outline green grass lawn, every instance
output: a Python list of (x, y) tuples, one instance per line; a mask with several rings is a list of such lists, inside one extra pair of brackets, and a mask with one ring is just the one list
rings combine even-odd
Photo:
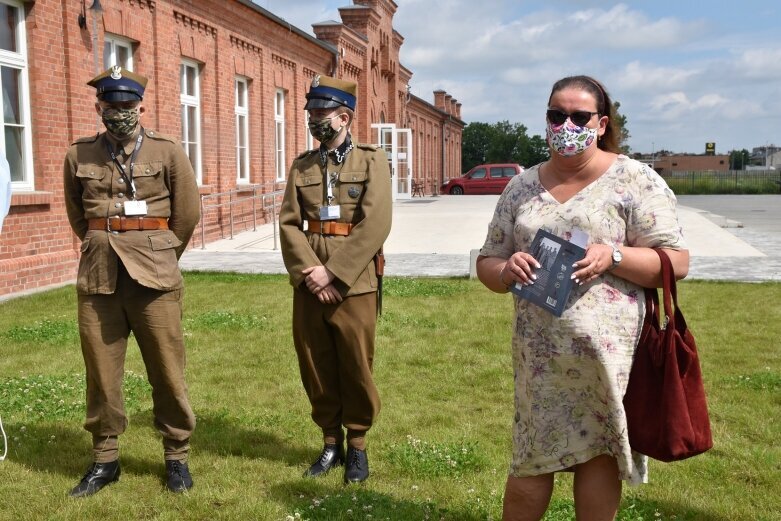
[[(161, 443), (153, 428), (149, 388), (137, 347), (131, 342), (126, 368), (125, 389), (130, 426), (121, 439), (122, 479), (92, 498), (73, 500), (66, 496), (90, 462), (90, 437), (83, 429), (83, 368), (76, 323), (75, 289), (69, 287), (0, 304), (0, 411), (9, 439), (9, 458), (0, 464), (0, 520), (75, 519), (406, 520), (495, 520), (501, 518), (501, 499), (510, 457), (513, 402), (510, 351), (511, 297), (491, 293), (474, 280), (387, 278), (383, 314), (378, 325), (375, 373), (384, 408), (368, 439), (372, 476), (365, 485), (344, 487), (339, 471), (315, 481), (300, 476), (322, 447), (320, 433), (309, 418), (309, 406), (301, 385), (291, 337), (291, 290), (284, 276), (187, 273), (186, 277), (185, 328), (188, 353), (187, 380), (198, 421), (190, 461), (196, 484), (190, 493), (176, 496), (165, 491)], [(781, 284), (686, 282), (679, 286), (682, 307), (697, 338), (710, 405), (715, 447), (704, 455), (674, 464), (651, 463), (649, 485), (625, 489), (620, 520), (781, 520)], [(560, 474), (547, 520), (574, 520), (570, 475)]]

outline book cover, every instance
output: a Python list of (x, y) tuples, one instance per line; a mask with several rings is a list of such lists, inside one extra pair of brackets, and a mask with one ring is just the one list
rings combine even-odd
[(530, 254), (539, 262), (542, 268), (535, 269), (534, 273), (537, 277), (534, 284), (526, 286), (517, 283), (509, 288), (513, 293), (546, 310), (558, 317), (562, 314), (574, 283), (570, 276), (575, 270), (572, 265), (577, 261), (585, 257), (585, 249), (571, 242), (556, 236), (540, 228), (531, 243)]

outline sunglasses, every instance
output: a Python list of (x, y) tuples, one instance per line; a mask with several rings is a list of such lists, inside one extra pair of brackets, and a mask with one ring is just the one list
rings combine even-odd
[(578, 126), (585, 126), (591, 119), (594, 115), (598, 115), (598, 112), (580, 111), (576, 111), (570, 114), (564, 112), (557, 109), (548, 109), (546, 113), (548, 121), (556, 125), (560, 125), (565, 123), (568, 117), (571, 122)]

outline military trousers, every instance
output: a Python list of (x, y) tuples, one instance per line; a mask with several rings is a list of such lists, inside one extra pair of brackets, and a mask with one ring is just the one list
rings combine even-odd
[(342, 425), (348, 429), (348, 435), (361, 435), (371, 427), (380, 409), (380, 398), (372, 376), (372, 369), (374, 354), (376, 319), (376, 293), (368, 293), (344, 298), (340, 304), (321, 304), (315, 295), (304, 289), (295, 289), (293, 301), (293, 336), (298, 359), (302, 382), (312, 407), (312, 419), (322, 430), (326, 438), (342, 439)]
[(86, 372), (86, 420), (83, 427), (93, 435), (94, 461), (101, 463), (112, 461), (118, 458), (118, 436), (124, 432), (128, 424), (122, 391), (125, 359), (128, 339), (131, 330), (137, 340), (152, 390), (154, 425), (163, 437), (164, 456), (166, 460), (186, 460), (189, 449), (189, 440), (195, 426), (195, 418), (190, 406), (184, 377), (185, 353), (181, 323), (183, 290), (160, 291), (142, 286), (131, 278), (120, 262), (115, 294), (78, 295), (78, 313), (79, 329)]

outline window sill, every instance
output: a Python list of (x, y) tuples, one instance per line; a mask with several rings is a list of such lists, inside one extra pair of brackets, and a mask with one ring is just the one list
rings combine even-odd
[(50, 206), (52, 202), (54, 194), (52, 192), (38, 191), (31, 191), (29, 192), (16, 192), (12, 193), (11, 205), (12, 207), (19, 206)]

